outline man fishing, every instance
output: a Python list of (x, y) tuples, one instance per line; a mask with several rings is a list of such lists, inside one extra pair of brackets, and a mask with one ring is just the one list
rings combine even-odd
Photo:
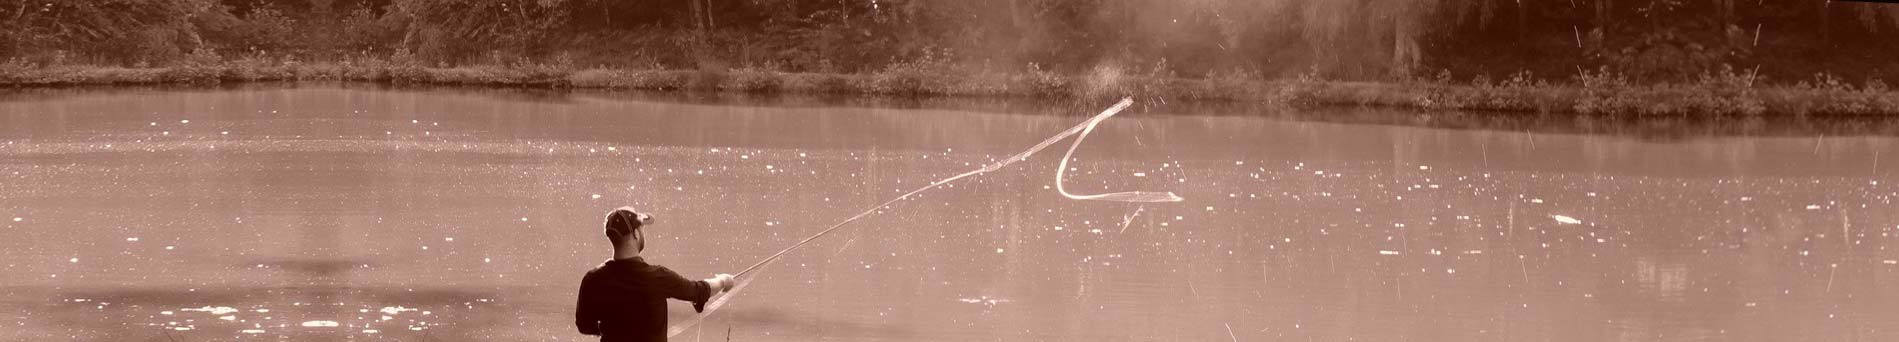
[(581, 334), (600, 336), (602, 342), (637, 341), (666, 341), (667, 298), (692, 302), (695, 311), (702, 312), (712, 295), (731, 290), (736, 278), (729, 274), (718, 274), (712, 278), (699, 281), (688, 280), (668, 268), (648, 263), (639, 256), (645, 245), (643, 231), (654, 224), (652, 215), (635, 212), (631, 207), (621, 207), (608, 213), (605, 222), (605, 233), (615, 252), (614, 258), (588, 272), (583, 279), (579, 290), (575, 324)]

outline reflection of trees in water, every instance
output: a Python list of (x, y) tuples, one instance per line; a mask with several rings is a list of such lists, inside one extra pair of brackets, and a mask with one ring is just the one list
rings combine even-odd
[(1676, 142), (1714, 137), (1747, 136), (1781, 137), (1893, 135), (1899, 134), (1899, 119), (1880, 117), (1809, 117), (1775, 116), (1719, 117), (1627, 117), (1553, 114), (1460, 112), (1424, 112), (1392, 109), (1331, 107), (1306, 110), (1275, 111), (1271, 116), (1290, 120), (1361, 124), (1373, 124), (1465, 130), (1484, 130), (1544, 133), (1624, 136), (1650, 141)]

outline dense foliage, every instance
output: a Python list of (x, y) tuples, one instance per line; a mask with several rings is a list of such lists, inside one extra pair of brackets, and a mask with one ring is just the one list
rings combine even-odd
[(1722, 0), (1015, 0), (974, 1), (886, 0), (0, 0), (0, 56), (17, 63), (170, 66), (211, 58), (261, 58), (275, 61), (381, 59), (435, 66), (539, 64), (580, 67), (866, 73), (895, 71), (1032, 74), (1040, 72), (1111, 77), (1122, 74), (1184, 78), (1309, 76), (1336, 79), (1447, 79), (1476, 83), (1518, 74), (1576, 82), (1593, 71), (1608, 70), (1637, 82), (1691, 83), (1713, 72), (1740, 70), (1778, 82), (1818, 81), (1816, 73), (1842, 75), (1855, 85), (1899, 74), (1899, 5), (1802, 0), (1750, 1)]

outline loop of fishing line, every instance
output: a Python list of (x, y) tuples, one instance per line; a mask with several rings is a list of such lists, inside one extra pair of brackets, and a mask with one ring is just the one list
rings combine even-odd
[[(1142, 203), (1179, 202), (1185, 200), (1171, 192), (1156, 192), (1134, 191), (1087, 195), (1077, 195), (1067, 192), (1063, 185), (1068, 161), (1084, 139), (1099, 123), (1129, 107), (1134, 101), (1130, 98), (1124, 98), (1116, 104), (1080, 124), (1053, 136), (1028, 149), (1004, 159), (987, 164), (980, 168), (936, 181), (860, 212), (757, 262), (736, 274), (740, 278), (769, 264), (784, 255), (861, 218), (868, 216), (895, 203), (909, 198), (914, 195), (963, 178), (996, 170), (1023, 160), (1059, 141), (1071, 136), (1077, 136), (1059, 164), (1055, 177), (1056, 187), (1059, 193), (1068, 199)], [(752, 279), (746, 278), (731, 290), (707, 306), (702, 314), (669, 329), (668, 338), (673, 337), (697, 325), (737, 295), (751, 283)]]

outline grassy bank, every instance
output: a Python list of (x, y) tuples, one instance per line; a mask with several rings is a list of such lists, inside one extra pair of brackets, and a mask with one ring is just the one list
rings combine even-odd
[(907, 63), (868, 74), (790, 73), (756, 69), (678, 70), (588, 69), (539, 64), (459, 67), (428, 67), (380, 61), (325, 63), (268, 62), (255, 59), (155, 68), (79, 66), (44, 67), (15, 62), (0, 64), (0, 87), (28, 87), (192, 85), (244, 82), (347, 81), (402, 85), (428, 85), (818, 94), (904, 96), (1022, 96), (1072, 98), (1104, 98), (1130, 95), (1156, 101), (1242, 101), (1304, 106), (1350, 105), (1442, 110), (1653, 116), (1850, 115), (1899, 115), (1899, 93), (1876, 81), (1863, 85), (1846, 84), (1828, 74), (1787, 85), (1763, 85), (1758, 76), (1725, 70), (1686, 84), (1634, 85), (1618, 75), (1603, 71), (1583, 71), (1561, 83), (1519, 74), (1494, 82), (1481, 78), (1465, 83), (1444, 79), (1397, 82), (1341, 82), (1306, 77), (1284, 80), (1266, 80), (1253, 74), (1233, 73), (1200, 78), (1182, 78), (1103, 69), (1084, 75), (1063, 75), (1034, 69), (1018, 72), (964, 72)]

